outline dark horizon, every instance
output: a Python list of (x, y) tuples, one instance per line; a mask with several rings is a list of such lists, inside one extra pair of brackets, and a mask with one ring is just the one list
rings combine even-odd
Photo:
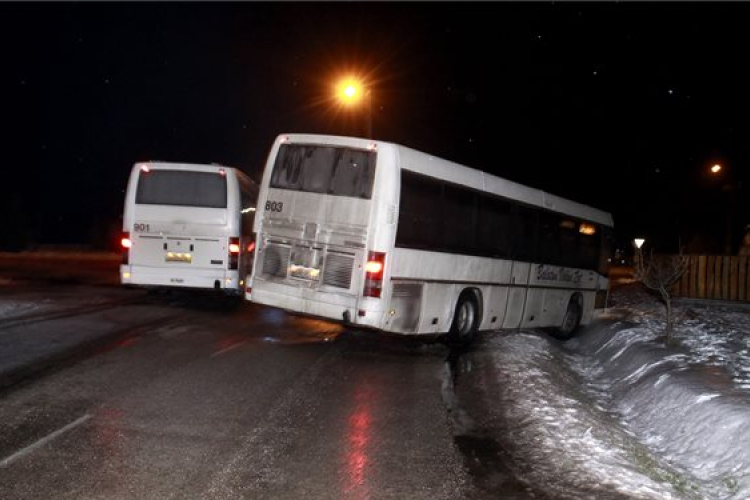
[[(2, 3), (3, 92), (9, 102), (4, 134), (10, 146), (1, 191), (3, 202), (1, 249), (43, 244), (84, 244), (109, 248), (119, 227), (125, 186), (131, 165), (140, 160), (215, 162), (238, 167), (259, 181), (266, 152), (277, 134), (291, 132), (362, 135), (363, 116), (337, 109), (330, 100), (332, 79), (348, 70), (365, 76), (373, 88), (373, 138), (397, 143), (611, 212), (621, 246), (641, 235), (663, 248), (675, 249), (678, 243), (721, 254), (729, 204), (734, 195), (733, 234), (735, 248), (750, 217), (742, 196), (748, 169), (748, 79), (740, 56), (749, 44), (750, 5), (741, 3), (615, 2), (340, 3), (306, 2)], [(721, 162), (728, 178), (711, 178), (707, 167)]]

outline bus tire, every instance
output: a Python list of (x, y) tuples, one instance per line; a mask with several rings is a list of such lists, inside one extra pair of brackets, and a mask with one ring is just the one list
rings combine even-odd
[(572, 338), (580, 325), (582, 314), (582, 310), (578, 301), (574, 297), (569, 303), (561, 325), (558, 330), (556, 337), (562, 340), (567, 340)]
[(449, 342), (454, 344), (465, 345), (469, 344), (473, 339), (478, 329), (479, 319), (479, 311), (476, 299), (472, 293), (464, 293), (459, 297), (448, 337)]

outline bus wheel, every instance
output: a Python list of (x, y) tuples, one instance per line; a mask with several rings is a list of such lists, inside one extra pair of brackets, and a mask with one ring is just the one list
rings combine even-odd
[(475, 299), (471, 293), (465, 293), (460, 296), (456, 308), (453, 320), (448, 336), (448, 340), (452, 343), (464, 345), (469, 344), (473, 339), (478, 327), (478, 307)]
[(574, 335), (580, 324), (582, 314), (581, 307), (576, 300), (571, 300), (569, 304), (561, 325), (556, 336), (558, 338), (562, 340), (568, 340)]

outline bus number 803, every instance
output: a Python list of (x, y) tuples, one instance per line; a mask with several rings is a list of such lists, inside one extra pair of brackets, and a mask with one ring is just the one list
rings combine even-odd
[(283, 202), (269, 201), (267, 201), (265, 207), (265, 211), (278, 212), (282, 212), (283, 210)]

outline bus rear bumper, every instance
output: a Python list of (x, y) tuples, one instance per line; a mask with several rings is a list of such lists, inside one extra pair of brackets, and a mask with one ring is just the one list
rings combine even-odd
[(243, 289), (239, 286), (239, 277), (229, 275), (223, 270), (204, 269), (200, 270), (191, 269), (189, 273), (178, 270), (152, 268), (145, 266), (121, 265), (120, 270), (120, 281), (122, 285), (150, 287), (172, 287), (211, 290), (215, 289), (224, 291), (226, 293), (240, 294)]
[(382, 311), (370, 309), (358, 309), (355, 297), (327, 293), (318, 291), (314, 293), (314, 299), (302, 296), (308, 291), (289, 287), (288, 291), (280, 290), (269, 290), (267, 286), (260, 289), (253, 287), (251, 301), (258, 304), (270, 306), (292, 311), (296, 311), (307, 315), (319, 317), (368, 328), (378, 329), (382, 327), (381, 319), (383, 315)]

